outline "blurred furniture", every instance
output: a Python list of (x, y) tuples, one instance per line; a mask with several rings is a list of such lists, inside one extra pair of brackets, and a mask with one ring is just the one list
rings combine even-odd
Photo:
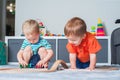
[(120, 64), (120, 28), (118, 28), (114, 30), (113, 31), (111, 35), (111, 59), (112, 59), (111, 63), (114, 64)]

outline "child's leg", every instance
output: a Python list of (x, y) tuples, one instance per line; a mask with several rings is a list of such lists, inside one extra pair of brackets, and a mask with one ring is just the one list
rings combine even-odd
[(76, 67), (78, 68), (82, 68), (82, 64), (78, 58), (76, 58)]
[(29, 61), (29, 67), (32, 68), (38, 67), (35, 65), (40, 61), (40, 57), (38, 53), (34, 54), (33, 53), (33, 57), (32, 55)]
[(89, 67), (90, 63), (90, 61), (84, 63), (83, 64), (82, 68), (84, 69)]
[[(47, 55), (48, 54), (46, 49), (44, 47), (40, 47), (38, 51), (38, 53), (40, 56), (41, 60), (43, 60)], [(43, 65), (46, 69), (48, 67), (48, 62)]]
[(27, 46), (24, 50), (23, 54), (23, 58), (25, 62), (29, 63), (29, 61), (32, 55), (33, 55), (32, 50), (30, 46)]

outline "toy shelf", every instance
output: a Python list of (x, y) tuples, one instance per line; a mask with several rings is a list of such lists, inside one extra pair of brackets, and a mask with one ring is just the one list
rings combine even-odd
[[(54, 56), (52, 60), (50, 61), (53, 62), (56, 60), (61, 59), (67, 62), (68, 64), (69, 62), (69, 57), (68, 53), (66, 49), (67, 40), (66, 37), (62, 36), (47, 36), (43, 37), (43, 38), (47, 39), (50, 44), (52, 45), (52, 49), (53, 49), (55, 55)], [(100, 43), (102, 47), (102, 49), (99, 53), (98, 51), (97, 58), (97, 64), (99, 65), (103, 64), (102, 65), (104, 64), (105, 65), (110, 65), (111, 63), (111, 54), (110, 50), (111, 52), (110, 47), (110, 37), (108, 36), (96, 36), (96, 37)], [(8, 58), (8, 62), (17, 62), (17, 56), (16, 58), (17, 53), (20, 48), (22, 43), (25, 38), (26, 37), (21, 36), (23, 37), (19, 36), (7, 36), (6, 35), (5, 40), (7, 47)]]

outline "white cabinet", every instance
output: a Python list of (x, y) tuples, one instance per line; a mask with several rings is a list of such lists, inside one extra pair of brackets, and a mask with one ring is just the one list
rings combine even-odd
[[(52, 48), (54, 52), (54, 56), (51, 61), (54, 62), (56, 60), (61, 59), (67, 62), (68, 64), (69, 62), (69, 58), (68, 54), (69, 55), (66, 49), (67, 39), (64, 37), (43, 37), (49, 41), (52, 46)], [(111, 60), (110, 45), (110, 37), (108, 36), (105, 36), (101, 37), (96, 37), (100, 43), (102, 47), (102, 49), (99, 53), (98, 51), (97, 58), (97, 64), (111, 65), (109, 64), (111, 64)], [(5, 39), (5, 41), (7, 45), (8, 58), (8, 62), (17, 62), (17, 56), (16, 58), (17, 53), (21, 46), (22, 42), (25, 38), (26, 37), (15, 37), (11, 36), (11, 37), (6, 36)]]

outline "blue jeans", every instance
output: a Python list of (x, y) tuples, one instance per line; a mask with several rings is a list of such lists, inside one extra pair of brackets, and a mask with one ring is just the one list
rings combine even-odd
[(85, 69), (85, 68), (89, 67), (90, 63), (90, 61), (84, 63), (82, 62), (77, 58), (76, 59), (76, 67), (81, 69)]
[(34, 54), (30, 59), (29, 63), (30, 67), (31, 68), (35, 68), (36, 65), (39, 60), (41, 60), (39, 54)]

